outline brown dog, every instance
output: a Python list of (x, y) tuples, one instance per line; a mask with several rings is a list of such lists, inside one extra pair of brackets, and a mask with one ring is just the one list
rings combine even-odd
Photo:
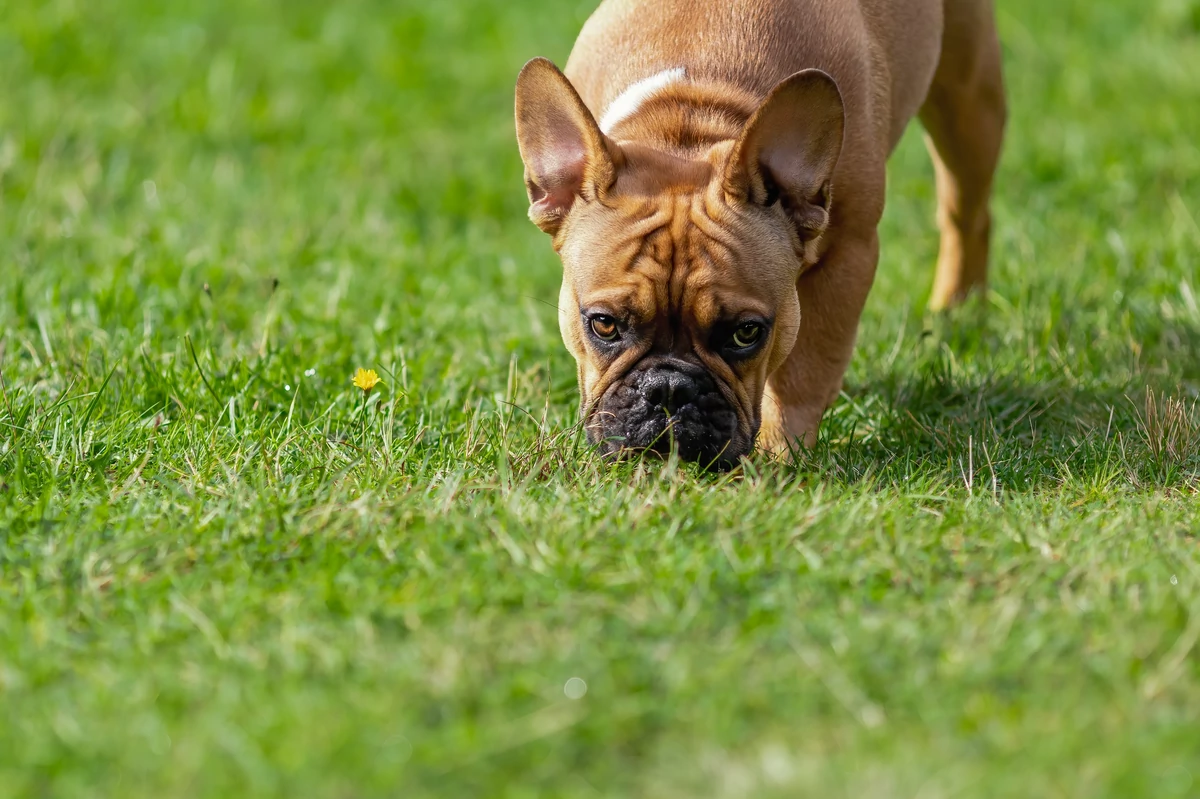
[(1006, 116), (1001, 68), (991, 0), (605, 0), (586, 24), (563, 74), (546, 59), (534, 59), (521, 71), (516, 88), (516, 120), (533, 221), (551, 236), (564, 265), (559, 328), (577, 364), (584, 419), (591, 438), (609, 451), (676, 449), (683, 458), (721, 467), (733, 464), (758, 442), (772, 451), (786, 450), (794, 440), (812, 446), (822, 414), (839, 392), (879, 255), (877, 227), (884, 207), (885, 162), (914, 114), (922, 118), (936, 168), (941, 246), (931, 305), (937, 309), (957, 302), (986, 281), (990, 225), (989, 198)]

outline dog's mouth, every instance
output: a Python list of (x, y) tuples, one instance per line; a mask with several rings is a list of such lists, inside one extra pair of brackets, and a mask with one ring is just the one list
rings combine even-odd
[(754, 435), (743, 432), (736, 409), (722, 392), (716, 380), (703, 367), (672, 359), (668, 361), (641, 363), (607, 389), (593, 408), (586, 425), (590, 442), (599, 446), (606, 455), (617, 457), (641, 454), (664, 456), (674, 452), (683, 460), (716, 470), (728, 470), (752, 450)]

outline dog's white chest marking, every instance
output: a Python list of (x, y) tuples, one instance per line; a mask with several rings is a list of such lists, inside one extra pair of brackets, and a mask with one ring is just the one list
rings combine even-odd
[(684, 80), (686, 72), (682, 66), (665, 70), (631, 85), (609, 104), (599, 124), (602, 131), (607, 134), (618, 124), (636, 112), (641, 104), (655, 93), (672, 84)]

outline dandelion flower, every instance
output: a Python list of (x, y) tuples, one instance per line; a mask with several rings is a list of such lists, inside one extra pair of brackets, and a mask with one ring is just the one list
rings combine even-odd
[(377, 385), (382, 381), (374, 370), (366, 370), (359, 368), (353, 377), (353, 384), (367, 394)]

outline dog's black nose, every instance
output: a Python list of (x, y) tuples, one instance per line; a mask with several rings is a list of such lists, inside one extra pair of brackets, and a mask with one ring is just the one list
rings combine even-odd
[(651, 406), (664, 409), (667, 413), (672, 415), (686, 405), (695, 400), (699, 391), (695, 378), (673, 369), (654, 369), (645, 374), (639, 387), (643, 397)]

